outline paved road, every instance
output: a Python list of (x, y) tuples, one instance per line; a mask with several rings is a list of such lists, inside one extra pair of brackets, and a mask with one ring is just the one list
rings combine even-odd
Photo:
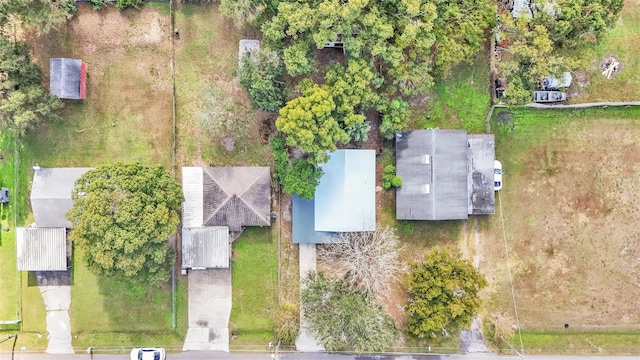
[[(592, 356), (527, 356), (523, 358), (515, 356), (504, 356), (492, 354), (444, 355), (433, 354), (429, 355), (341, 355), (318, 353), (282, 353), (277, 357), (281, 360), (521, 360), (525, 359), (530, 360), (638, 360), (638, 357)], [(259, 354), (230, 354), (221, 352), (193, 351), (167, 355), (168, 360), (218, 360), (269, 360), (273, 357), (269, 353)], [(24, 354), (16, 353), (15, 360), (90, 360), (91, 356), (87, 354), (63, 355), (39, 354)], [(128, 360), (128, 355), (109, 355), (95, 354), (93, 360)], [(0, 360), (11, 360), (11, 354), (0, 354)]]

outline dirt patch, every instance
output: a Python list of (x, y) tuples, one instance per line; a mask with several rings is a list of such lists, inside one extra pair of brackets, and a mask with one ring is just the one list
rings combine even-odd
[(617, 76), (621, 71), (623, 67), (622, 63), (618, 57), (614, 55), (607, 55), (602, 61), (600, 65), (600, 70), (602, 71), (602, 75), (606, 77), (607, 79), (611, 79)]
[[(640, 246), (637, 241), (640, 234), (635, 220), (640, 213), (637, 197), (640, 186), (640, 132), (635, 123), (629, 121), (600, 119), (596, 120), (580, 120), (564, 123), (562, 128), (553, 128), (548, 139), (543, 139), (529, 148), (513, 153), (518, 155), (506, 163), (505, 170), (506, 187), (498, 194), (497, 205), (502, 202), (503, 214), (497, 208), (486, 237), (501, 240), (493, 242), (482, 242), (481, 249), (483, 256), (480, 267), (490, 280), (491, 288), (486, 292), (488, 310), (513, 310), (507, 273), (500, 219), (504, 219), (520, 319), (523, 328), (531, 330), (563, 329), (563, 323), (570, 323), (573, 330), (616, 330), (639, 329), (640, 317), (635, 304), (640, 296)], [(513, 172), (509, 173), (509, 165), (513, 165)]]

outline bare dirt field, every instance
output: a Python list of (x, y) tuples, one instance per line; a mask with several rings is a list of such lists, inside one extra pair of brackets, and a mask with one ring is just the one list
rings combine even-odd
[(573, 113), (543, 112), (531, 113), (523, 126), (516, 125), (515, 131), (497, 136), (497, 154), (504, 164), (505, 186), (496, 199), (496, 215), (481, 227), (480, 266), (491, 284), (485, 295), (487, 312), (503, 312), (515, 316), (506, 265), (505, 246), (501, 217), (505, 218), (504, 227), (521, 327), (525, 330), (548, 331), (564, 331), (567, 323), (569, 331), (631, 331), (640, 329), (640, 315), (638, 304), (640, 296), (640, 233), (637, 223), (640, 207), (637, 197), (640, 186), (640, 123), (635, 120), (607, 116), (604, 110), (592, 115), (585, 111)]

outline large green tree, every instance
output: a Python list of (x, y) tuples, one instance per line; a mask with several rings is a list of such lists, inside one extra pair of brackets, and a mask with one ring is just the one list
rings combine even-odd
[(9, 24), (11, 20), (16, 20), (22, 24), (31, 27), (35, 27), (40, 30), (46, 32), (51, 28), (64, 22), (73, 16), (76, 10), (76, 0), (0, 0), (0, 28)]
[(276, 112), (281, 108), (284, 103), (284, 82), (283, 78), (284, 66), (277, 52), (262, 50), (250, 56), (244, 56), (238, 71), (238, 77), (240, 84), (247, 92), (253, 106), (261, 110), (269, 112)]
[(487, 286), (487, 281), (471, 262), (454, 255), (446, 248), (434, 248), (433, 250), (425, 254), (422, 262), (412, 264), (409, 287), (409, 300), (405, 309), (407, 316), (407, 331), (410, 336), (419, 340), (424, 340), (430, 344), (436, 343), (443, 333), (456, 331), (460, 328), (470, 326), (471, 319), (479, 309), (481, 302), (478, 295), (479, 291)]
[(50, 94), (43, 88), (42, 84), (44, 77), (42, 70), (31, 60), (28, 46), (10, 41), (4, 37), (0, 37), (0, 130), (9, 131), (20, 136), (43, 121), (58, 119), (57, 111), (62, 108), (63, 104), (58, 98)]
[(396, 337), (394, 322), (381, 306), (365, 295), (353, 289), (342, 280), (330, 278), (321, 273), (309, 272), (303, 283), (301, 294), (301, 302), (305, 319), (308, 323), (311, 331), (327, 351), (381, 352), (385, 350)]
[(313, 165), (328, 161), (327, 151), (335, 151), (337, 142), (348, 143), (349, 137), (334, 116), (336, 106), (329, 87), (306, 82), (302, 88), (302, 96), (289, 101), (280, 111), (276, 123), (277, 129), (286, 135), (286, 143), (290, 146), (294, 146), (308, 154), (308, 161)]
[(176, 232), (179, 221), (178, 211), (184, 198), (179, 183), (160, 166), (147, 166), (140, 163), (117, 163), (112, 165), (103, 165), (86, 173), (77, 181), (72, 194), (74, 205), (66, 216), (73, 224), (71, 238), (75, 247), (81, 251), (87, 262), (89, 269), (99, 275), (119, 277), (135, 282), (150, 283), (159, 283), (168, 280), (171, 261), (173, 254), (168, 245), (168, 237)]
[(540, 25), (548, 29), (550, 39), (559, 47), (576, 47), (599, 40), (616, 22), (624, 5), (624, 0), (533, 0), (533, 6), (536, 10), (531, 21), (533, 25)]
[[(263, 24), (264, 40), (275, 47), (281, 47), (293, 54), (292, 59), (297, 59), (295, 65), (304, 63), (301, 59), (310, 55), (303, 50), (313, 46), (320, 48), (329, 42), (341, 39), (348, 59), (371, 59), (370, 66), (391, 76), (391, 81), (398, 89), (409, 93), (415, 90), (427, 90), (432, 82), (431, 78), (444, 75), (453, 64), (470, 59), (482, 46), (484, 32), (493, 24), (494, 10), (492, 2), (488, 0), (360, 0), (344, 2), (336, 0), (285, 0), (278, 3), (276, 15)], [(286, 71), (293, 72), (285, 58)], [(300, 74), (301, 67), (297, 65), (293, 70)], [(313, 67), (305, 67), (309, 73)]]
[(303, 159), (290, 159), (290, 155), (285, 146), (285, 140), (281, 137), (274, 137), (270, 143), (274, 159), (274, 177), (282, 188), (283, 192), (290, 194), (296, 194), (304, 199), (313, 199), (316, 188), (323, 173), (319, 167)]

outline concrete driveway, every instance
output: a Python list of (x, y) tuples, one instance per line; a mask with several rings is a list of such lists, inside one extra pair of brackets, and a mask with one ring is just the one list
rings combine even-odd
[[(324, 351), (324, 347), (315, 339), (308, 329), (308, 325), (304, 318), (304, 313), (301, 308), (300, 313), (300, 326), (298, 338), (296, 340), (295, 345), (297, 350), (303, 352), (315, 352)], [(299, 244), (299, 265), (300, 279), (303, 279), (309, 271), (316, 271), (316, 244)]]
[(210, 350), (229, 351), (229, 335), (228, 326), (231, 309), (231, 269), (208, 269), (206, 270), (190, 270), (188, 274), (188, 288), (189, 306), (188, 314), (189, 328), (182, 351), (195, 350)]

